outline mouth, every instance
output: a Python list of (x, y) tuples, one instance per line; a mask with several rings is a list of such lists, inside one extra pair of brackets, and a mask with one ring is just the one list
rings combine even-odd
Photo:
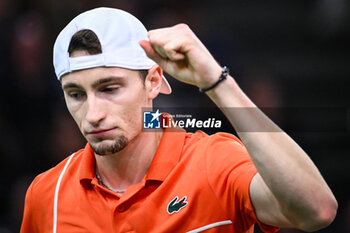
[(87, 132), (86, 135), (90, 135), (94, 137), (98, 137), (105, 136), (112, 133), (112, 131), (113, 131), (117, 128), (115, 127), (116, 128), (104, 129), (97, 129), (90, 131)]

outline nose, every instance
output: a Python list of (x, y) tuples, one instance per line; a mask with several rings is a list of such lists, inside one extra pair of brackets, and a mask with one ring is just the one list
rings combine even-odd
[(95, 126), (99, 124), (106, 117), (105, 106), (103, 103), (103, 101), (97, 97), (93, 95), (89, 96), (88, 97), (87, 102), (86, 121), (90, 124)]

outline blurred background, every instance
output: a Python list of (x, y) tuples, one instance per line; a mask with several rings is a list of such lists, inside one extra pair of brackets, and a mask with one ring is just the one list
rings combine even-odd
[[(126, 10), (138, 17), (148, 29), (169, 26), (182, 22), (188, 24), (222, 65), (227, 65), (242, 88), (259, 106), (270, 108), (269, 115), (282, 126), (305, 149), (317, 166), (334, 192), (339, 204), (338, 214), (334, 222), (327, 228), (317, 232), (350, 233), (350, 210), (349, 167), (350, 163), (349, 132), (350, 42), (350, 2), (345, 0), (329, 0), (243, 1), (203, 0), (199, 1), (171, 0), (73, 0), (0, 0), (0, 110), (0, 233), (18, 232), (21, 222), (25, 192), (30, 183), (36, 175), (52, 167), (71, 153), (84, 146), (85, 142), (66, 109), (59, 83), (56, 79), (52, 64), (52, 51), (54, 40), (63, 27), (76, 15), (86, 10), (100, 6), (109, 6)], [(194, 87), (184, 85), (169, 77), (174, 93), (169, 96), (160, 96), (156, 102), (157, 105), (197, 107), (214, 105)], [(307, 109), (313, 119), (327, 128), (309, 130), (302, 113), (294, 117), (282, 117), (281, 109)], [(279, 232), (293, 233), (302, 231), (285, 229)], [(323, 109), (315, 115), (312, 110)], [(337, 110), (338, 114), (325, 114)]]

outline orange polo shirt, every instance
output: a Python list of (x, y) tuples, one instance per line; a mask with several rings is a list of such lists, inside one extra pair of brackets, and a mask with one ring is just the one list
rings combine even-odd
[(91, 147), (87, 144), (85, 148), (70, 156), (55, 167), (37, 176), (27, 190), (21, 233), (57, 232), (61, 233), (70, 232), (91, 232), (96, 233), (109, 232), (152, 232), (156, 233), (171, 232), (245, 232), (253, 233), (254, 223), (258, 222), (263, 232), (276, 232), (278, 228), (265, 225), (257, 221), (249, 195), (249, 184), (257, 171), (242, 143), (232, 135), (224, 133), (220, 133), (210, 136), (200, 131), (193, 134), (182, 130), (178, 132), (169, 132), (165, 131), (148, 172), (140, 183), (129, 187), (125, 193), (121, 196), (99, 185), (95, 175), (95, 159)]

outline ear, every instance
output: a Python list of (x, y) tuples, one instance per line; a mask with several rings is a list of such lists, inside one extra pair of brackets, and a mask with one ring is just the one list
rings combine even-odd
[(157, 97), (160, 91), (163, 79), (162, 76), (162, 69), (158, 66), (160, 65), (154, 64), (148, 71), (148, 73), (145, 80), (145, 86), (148, 92), (148, 97), (153, 100), (153, 99)]

